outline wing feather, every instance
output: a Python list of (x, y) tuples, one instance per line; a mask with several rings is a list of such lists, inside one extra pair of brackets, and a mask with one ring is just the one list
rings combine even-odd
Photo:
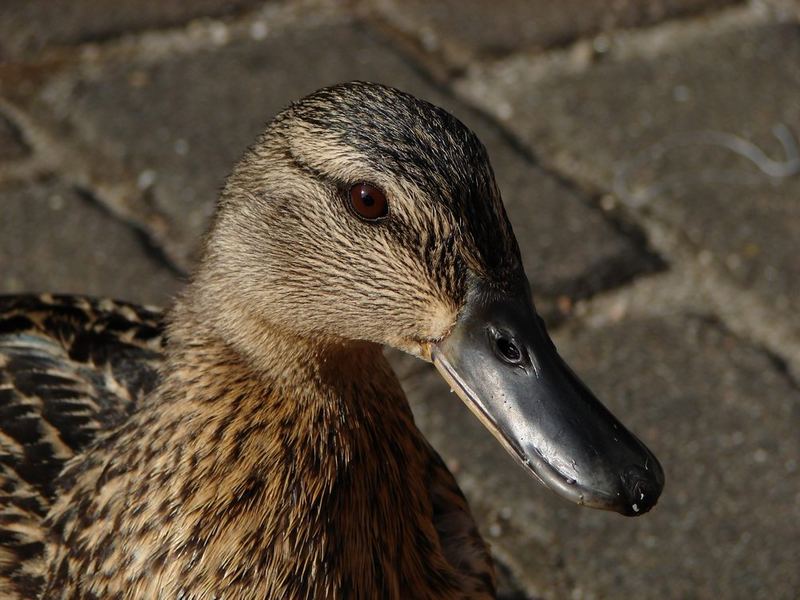
[(158, 310), (105, 299), (100, 300), (74, 296), (0, 296), (0, 591), (0, 599), (30, 598), (39, 585), (44, 537), (42, 522), (54, 498), (54, 483), (65, 462), (88, 446), (102, 433), (122, 421), (156, 384), (164, 344), (162, 313)]

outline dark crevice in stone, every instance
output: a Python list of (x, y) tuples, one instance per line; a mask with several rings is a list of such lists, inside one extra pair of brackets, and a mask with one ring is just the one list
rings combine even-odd
[(773, 351), (760, 345), (756, 345), (758, 349), (763, 352), (772, 365), (781, 375), (793, 389), (800, 392), (800, 383), (792, 375), (788, 362), (782, 357)]
[(429, 50), (425, 48), (419, 37), (396, 26), (392, 21), (381, 14), (375, 11), (360, 16), (354, 25), (362, 29), (370, 29), (374, 26), (373, 35), (377, 30), (377, 35), (390, 44), (391, 48), (399, 55), (403, 57), (405, 63), (413, 68), (417, 74), (421, 75), (428, 81), (435, 81), (439, 84), (443, 83), (428, 69), (422, 70), (418, 68), (417, 61), (412, 55), (425, 56), (421, 60), (426, 61), (432, 70), (438, 71), (446, 81), (450, 81), (458, 78), (466, 74), (467, 70), (466, 66), (453, 64), (447, 60), (442, 50)]
[(155, 242), (149, 233), (143, 228), (135, 224), (128, 223), (138, 237), (144, 252), (147, 256), (165, 268), (172, 274), (184, 281), (188, 279), (188, 273), (182, 268), (174, 263), (169, 257), (162, 247)]
[[(34, 56), (48, 46), (65, 48), (90, 43), (105, 43), (128, 35), (141, 35), (148, 32), (182, 28), (194, 20), (209, 19), (224, 21), (238, 18), (258, 7), (260, 0), (230, 0), (226, 2), (198, 2), (196, 7), (182, 6), (180, 2), (172, 1), (162, 2), (160, 6), (155, 2), (148, 2), (134, 11), (124, 3), (113, 16), (112, 2), (108, 2), (108, 7), (103, 7), (101, 2), (97, 2), (98, 6), (93, 7), (86, 1), (73, 8), (71, 15), (63, 8), (63, 14), (56, 9), (51, 17), (57, 17), (65, 21), (56, 27), (49, 26), (45, 19), (34, 19), (28, 37), (11, 48), (16, 55)], [(75, 10), (88, 12), (88, 18), (81, 19), (81, 13)], [(102, 14), (103, 9), (110, 12)], [(10, 14), (9, 18), (13, 17), (18, 15)]]
[[(530, 42), (512, 47), (508, 47), (500, 44), (488, 44), (471, 53), (471, 59), (462, 65), (452, 63), (441, 50), (432, 52), (426, 49), (419, 36), (395, 26), (390, 19), (374, 13), (369, 14), (369, 19), (380, 24), (386, 31), (408, 43), (413, 44), (417, 51), (434, 58), (443, 72), (454, 78), (466, 73), (468, 63), (477, 62), (494, 62), (501, 61), (515, 54), (532, 54), (545, 55), (552, 52), (566, 50), (582, 41), (591, 39), (603, 34), (613, 34), (620, 31), (645, 30), (667, 23), (685, 21), (712, 16), (716, 13), (744, 3), (743, 0), (729, 0), (731, 1), (678, 8), (674, 13), (661, 15), (654, 17), (642, 16), (630, 23), (620, 22), (607, 26), (600, 25), (586, 30), (555, 35), (539, 43)], [(605, 58), (604, 53), (593, 53), (593, 59), (599, 61)]]
[(184, 280), (188, 277), (187, 272), (171, 260), (167, 253), (154, 239), (151, 233), (140, 223), (124, 218), (110, 210), (103, 202), (99, 200), (91, 190), (76, 185), (73, 189), (78, 196), (108, 216), (130, 228), (137, 237), (146, 256), (178, 278)]
[(745, 345), (762, 354), (776, 371), (792, 389), (800, 391), (800, 382), (795, 379), (789, 366), (789, 362), (773, 350), (768, 348), (762, 344), (751, 339), (743, 337), (730, 329), (724, 321), (717, 315), (710, 313), (689, 312), (689, 316), (720, 331), (724, 334), (731, 337)]
[(495, 567), (498, 585), (497, 588), (497, 600), (540, 600), (525, 593), (521, 585), (516, 579), (509, 568), (495, 556)]
[[(736, 0), (729, 3), (722, 3), (714, 5), (687, 8), (652, 20), (645, 18), (639, 22), (629, 24), (619, 23), (609, 27), (601, 27), (571, 34), (564, 34), (556, 36), (543, 44), (532, 44), (519, 47), (507, 48), (500, 46), (489, 46), (477, 53), (475, 58), (479, 61), (499, 61), (507, 58), (515, 54), (535, 52), (542, 55), (555, 51), (566, 50), (584, 40), (589, 40), (603, 34), (612, 34), (619, 31), (646, 30), (667, 23), (704, 17), (742, 3), (742, 0)], [(605, 58), (604, 54), (594, 52), (592, 58), (599, 61)]]
[(21, 129), (9, 118), (0, 112), (0, 161), (11, 160), (16, 160), (24, 158), (31, 154), (31, 150), (25, 139)]

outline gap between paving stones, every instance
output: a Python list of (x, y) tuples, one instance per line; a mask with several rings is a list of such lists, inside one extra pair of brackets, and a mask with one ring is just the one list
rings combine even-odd
[(235, 11), (225, 14), (199, 14), (159, 25), (155, 20), (152, 24), (97, 37), (90, 35), (63, 43), (46, 43), (35, 53), (27, 52), (7, 59), (7, 64), (35, 63), (54, 59), (59, 60), (76, 52), (91, 55), (100, 48), (105, 53), (124, 53), (134, 51), (138, 47), (147, 47), (148, 52), (163, 53), (190, 52), (226, 43), (230, 40), (246, 36), (261, 39), (269, 35), (271, 29), (289, 24), (313, 24), (323, 17), (347, 12), (348, 0), (261, 0), (260, 5), (244, 0)]
[(590, 69), (597, 63), (607, 61), (624, 62), (633, 58), (654, 59), (679, 47), (690, 46), (711, 35), (722, 35), (748, 26), (753, 27), (791, 18), (788, 14), (772, 6), (770, 2), (752, 0), (746, 4), (722, 8), (712, 13), (659, 22), (651, 25), (629, 29), (615, 29), (587, 37), (576, 38), (571, 44), (542, 53), (521, 50), (500, 59), (475, 62), (460, 76), (451, 81), (455, 93), (466, 100), (471, 96), (470, 87), (474, 88), (498, 106), (498, 112), (510, 111), (501, 95), (492, 95), (492, 88), (481, 87), (486, 72), (508, 73), (522, 62), (532, 80), (549, 77), (555, 74), (569, 74), (576, 75)]
[[(442, 25), (443, 15), (434, 8), (428, 7), (430, 15), (418, 6), (411, 6), (411, 16), (403, 13), (397, 3), (378, 0), (362, 0), (356, 4), (358, 11), (376, 25), (394, 33), (395, 37), (412, 53), (422, 58), (431, 69), (443, 77), (461, 75), (471, 64), (501, 60), (515, 54), (536, 54), (545, 55), (574, 45), (582, 40), (591, 39), (613, 31), (646, 29), (664, 23), (678, 23), (699, 18), (709, 18), (735, 4), (741, 4), (741, 0), (699, 3), (702, 5), (686, 6), (672, 1), (667, 7), (662, 4), (650, 12), (648, 6), (617, 6), (610, 9), (605, 20), (597, 14), (587, 20), (578, 17), (570, 31), (555, 32), (565, 27), (565, 22), (552, 15), (545, 15), (546, 24), (531, 36), (518, 31), (511, 31), (510, 38), (519, 38), (511, 46), (507, 44), (508, 35), (503, 36), (499, 47), (491, 41), (492, 34), (486, 37), (476, 33), (476, 37), (481, 38), (476, 44), (471, 44), (453, 30)], [(568, 4), (559, 10), (568, 12), (576, 9), (576, 5)], [(511, 2), (511, 13), (519, 13), (521, 7)], [(465, 10), (474, 12), (473, 6), (467, 6)], [(522, 18), (533, 15), (521, 14)], [(542, 5), (545, 14), (548, 9)]]
[(49, 292), (120, 298), (145, 304), (161, 304), (168, 301), (178, 284), (178, 279), (160, 260), (156, 260), (143, 244), (141, 233), (110, 214), (107, 209), (55, 175), (11, 183), (2, 188), (3, 218), (0, 222), (0, 256), (4, 265), (0, 275), (0, 284), (6, 293)]
[[(141, 241), (144, 251), (176, 276), (185, 277), (186, 271), (166, 253), (159, 241), (166, 229), (165, 217), (153, 209), (144, 214), (129, 205), (136, 204), (127, 199), (135, 195), (125, 183), (124, 168), (99, 158), (96, 153), (87, 151), (74, 143), (63, 144), (55, 132), (48, 131), (22, 109), (10, 102), (0, 99), (0, 113), (8, 118), (19, 130), (24, 141), (31, 149), (30, 155), (23, 160), (0, 163), (0, 186), (53, 175), (57, 176), (87, 201), (95, 204), (111, 217), (134, 230)], [(120, 183), (113, 187), (97, 181), (94, 172), (99, 170), (119, 173)]]
[(664, 282), (663, 289), (659, 289), (659, 283), (643, 293), (636, 294), (635, 288), (607, 292), (599, 297), (595, 307), (602, 310), (628, 294), (631, 299), (630, 306), (638, 310), (651, 311), (653, 306), (658, 306), (657, 297), (666, 298), (674, 306), (687, 301), (687, 296), (700, 294), (703, 305), (697, 306), (718, 315), (726, 327), (738, 337), (757, 347), (764, 349), (772, 358), (785, 366), (784, 370), (795, 387), (800, 379), (800, 325), (794, 324), (792, 312), (780, 312), (773, 307), (766, 306), (757, 294), (738, 285), (724, 271), (724, 266), (703, 259), (694, 244), (683, 235), (680, 230), (649, 215), (640, 214), (640, 222), (652, 244), (664, 255), (671, 257), (673, 265), (679, 265), (681, 280), (677, 287), (669, 277), (658, 280)]
[(91, 189), (75, 185), (73, 189), (75, 193), (86, 201), (96, 206), (109, 217), (128, 227), (138, 239), (144, 255), (163, 267), (170, 273), (180, 279), (185, 279), (189, 274), (182, 269), (172, 261), (161, 246), (154, 241), (147, 228), (142, 223), (128, 219), (110, 210), (106, 204), (98, 200)]
[[(603, 292), (591, 298), (577, 302), (573, 322), (592, 329), (602, 328), (627, 319), (654, 317), (669, 319), (687, 315), (706, 320), (712, 315), (717, 320), (712, 323), (744, 343), (765, 354), (777, 370), (785, 375), (787, 381), (794, 389), (800, 389), (800, 372), (795, 361), (787, 359), (786, 347), (792, 349), (791, 342), (782, 343), (783, 351), (765, 343), (764, 339), (772, 339), (780, 335), (780, 330), (766, 329), (757, 337), (752, 334), (752, 325), (745, 327), (739, 325), (741, 314), (738, 304), (726, 308), (718, 299), (712, 297), (714, 288), (727, 287), (726, 299), (739, 290), (730, 290), (731, 282), (720, 281), (725, 277), (716, 272), (716, 266), (688, 260), (684, 256), (668, 271), (638, 279), (627, 286)], [(664, 233), (655, 233), (657, 238), (662, 237)], [(753, 300), (743, 299), (742, 304)]]

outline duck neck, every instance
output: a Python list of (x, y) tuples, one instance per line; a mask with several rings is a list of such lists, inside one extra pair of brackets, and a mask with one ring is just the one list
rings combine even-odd
[(269, 563), (272, 582), (265, 584), (263, 597), (344, 597), (349, 588), (358, 597), (400, 597), (405, 578), (421, 576), (418, 537), (430, 536), (428, 547), (437, 547), (426, 479), (427, 446), (418, 431), (401, 387), (378, 345), (367, 343), (316, 342), (275, 331), (262, 337), (257, 356), (232, 349), (209, 333), (200, 346), (183, 343), (171, 357), (172, 365), (161, 404), (177, 400), (192, 421), (190, 438), (180, 452), (196, 457), (196, 465), (182, 477), (184, 511), (191, 527), (205, 529), (209, 568), (246, 556), (251, 567)]
[[(224, 597), (361, 598), (399, 598), (412, 587), (421, 599), (431, 581), (442, 589), (452, 569), (441, 554), (430, 495), (430, 450), (415, 425), (406, 399), (379, 346), (371, 344), (318, 344), (285, 336), (266, 337), (257, 364), (221, 340), (198, 321), (175, 322), (168, 333), (171, 347), (162, 383), (150, 400), (97, 451), (100, 459), (87, 458), (71, 495), (95, 494), (92, 503), (81, 503), (84, 544), (77, 555), (67, 548), (71, 565), (88, 574), (92, 593), (111, 594), (117, 585), (136, 592), (133, 597), (207, 597), (198, 590), (225, 589)], [(156, 588), (174, 583), (176, 590)]]
[[(380, 473), (381, 485), (402, 483), (425, 458), (421, 452), (424, 442), (415, 425), (408, 402), (379, 345), (373, 343), (310, 340), (277, 330), (261, 331), (258, 352), (241, 352), (195, 322), (186, 336), (186, 326), (173, 326), (169, 336), (173, 348), (169, 354), (162, 388), (144, 410), (167, 422), (191, 418), (198, 448), (213, 449), (216, 474), (224, 464), (234, 479), (244, 476), (247, 469), (270, 480), (276, 472), (285, 471), (292, 501), (328, 495), (344, 482), (375, 475), (370, 468), (378, 458), (413, 469), (409, 474)], [(207, 426), (198, 426), (197, 419), (206, 418)]]
[[(275, 330), (262, 338), (256, 360), (210, 333), (193, 328), (190, 343), (174, 328), (170, 335), (176, 346), (170, 353), (163, 386), (146, 410), (166, 422), (190, 418), (195, 440), (192, 444), (214, 460), (213, 474), (227, 479), (220, 489), (238, 489), (246, 477), (281, 483), (282, 503), (317, 510), (320, 501), (346, 483), (359, 482), (377, 487), (397, 486), (415, 475), (425, 458), (421, 451), (423, 443), (403, 392), (379, 345), (364, 342), (312, 341)], [(404, 473), (385, 472), (380, 461), (412, 470)]]

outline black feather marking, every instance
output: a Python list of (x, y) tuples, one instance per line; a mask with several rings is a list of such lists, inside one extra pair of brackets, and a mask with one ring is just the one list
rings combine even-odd
[(48, 533), (42, 524), (56, 491), (56, 481), (67, 459), (91, 444), (98, 435), (124, 419), (157, 382), (157, 369), (161, 360), (163, 327), (161, 312), (125, 303), (69, 296), (0, 296), (0, 548), (15, 558), (0, 565), (0, 585), (11, 585), (17, 597), (34, 597), (42, 579), (25, 572), (24, 565), (41, 557)]

